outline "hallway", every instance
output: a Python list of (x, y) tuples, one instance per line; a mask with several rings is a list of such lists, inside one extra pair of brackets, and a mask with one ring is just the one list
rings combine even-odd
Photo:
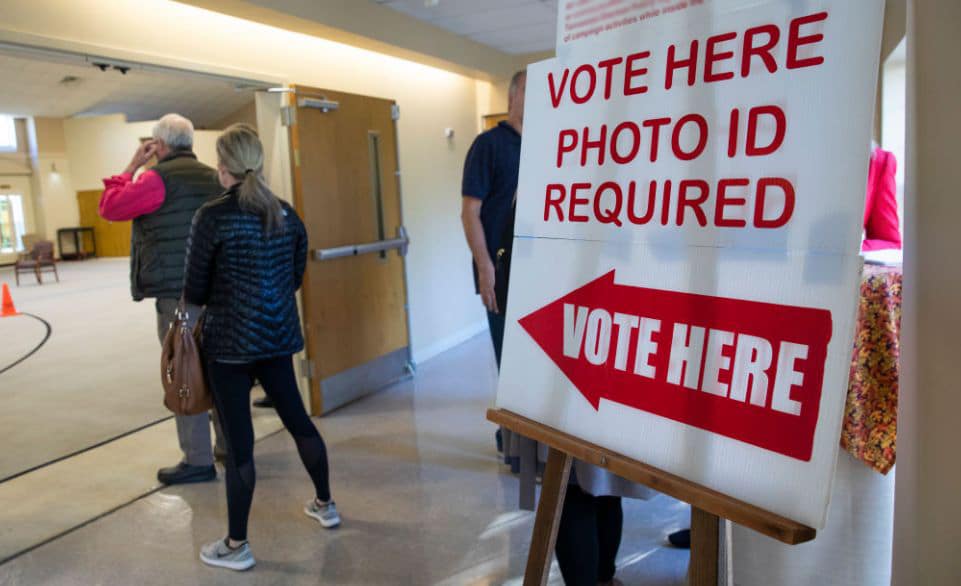
[[(292, 440), (284, 433), (272, 435), (256, 445), (258, 481), (251, 519), (251, 543), (259, 564), (246, 575), (205, 567), (197, 559), (199, 546), (225, 533), (226, 506), (222, 483), (166, 488), (0, 566), (0, 585), (40, 584), (436, 584), (455, 585), (520, 584), (534, 515), (517, 512), (517, 481), (495, 458), (492, 427), (483, 416), (493, 397), (495, 376), (486, 333), (422, 365), (416, 378), (341, 409), (318, 423), (330, 449), (333, 492), (345, 521), (341, 529), (328, 533), (302, 514), (302, 503), (311, 495), (309, 478), (302, 471)], [(688, 552), (663, 547), (664, 534), (687, 523), (685, 506), (663, 496), (648, 502), (625, 501), (625, 529), (617, 576), (625, 583), (661, 586), (683, 584)], [(551, 584), (562, 584), (555, 567)]]

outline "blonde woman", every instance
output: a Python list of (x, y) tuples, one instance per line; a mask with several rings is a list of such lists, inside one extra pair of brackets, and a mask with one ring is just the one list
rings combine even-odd
[(305, 411), (297, 387), (291, 356), (304, 348), (295, 296), (302, 283), (307, 253), (306, 229), (294, 210), (270, 191), (263, 178), (263, 148), (255, 130), (244, 123), (229, 127), (217, 140), (218, 178), (227, 191), (223, 195), (200, 208), (194, 218), (188, 244), (184, 297), (187, 303), (206, 307), (202, 337), (209, 381), (227, 445), (226, 484), (229, 523), (227, 537), (202, 547), (200, 557), (205, 564), (244, 571), (256, 563), (247, 540), (247, 525), (255, 483), (253, 452), (254, 439), (249, 393), (255, 379), (260, 381), (296, 444), (303, 464), (315, 485), (316, 495), (303, 510), (327, 529), (340, 525), (340, 518), (330, 494), (327, 453), (324, 442)]

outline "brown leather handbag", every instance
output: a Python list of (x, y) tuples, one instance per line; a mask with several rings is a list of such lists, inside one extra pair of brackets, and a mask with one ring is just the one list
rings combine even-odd
[(190, 328), (190, 316), (182, 300), (171, 325), (164, 339), (161, 358), (161, 372), (165, 406), (177, 415), (194, 415), (206, 412), (212, 408), (213, 402), (207, 384), (201, 348), (202, 317), (196, 320), (196, 324)]

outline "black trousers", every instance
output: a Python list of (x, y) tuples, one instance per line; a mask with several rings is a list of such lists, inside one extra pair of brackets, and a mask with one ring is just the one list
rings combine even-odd
[(298, 390), (291, 357), (284, 357), (242, 364), (223, 363), (214, 361), (208, 362), (208, 377), (217, 412), (220, 418), (227, 449), (226, 470), (226, 487), (229, 522), (229, 538), (240, 541), (247, 539), (247, 525), (256, 479), (253, 456), (254, 434), (250, 408), (250, 392), (255, 378), (260, 381), (267, 395), (273, 400), (275, 408), (285, 427), (295, 441), (300, 457), (314, 484), (317, 498), (324, 501), (330, 500), (329, 476), (326, 446), (306, 412)]
[(489, 327), (495, 354), (496, 363), (499, 371), (501, 360), (506, 323), (506, 317), (504, 313), (496, 314), (489, 312), (487, 314)]
[(566, 586), (595, 586), (600, 582), (608, 582), (613, 579), (616, 571), (615, 563), (622, 535), (623, 517), (621, 498), (612, 496), (594, 496), (585, 492), (578, 485), (570, 484), (567, 490), (555, 547), (555, 554)]

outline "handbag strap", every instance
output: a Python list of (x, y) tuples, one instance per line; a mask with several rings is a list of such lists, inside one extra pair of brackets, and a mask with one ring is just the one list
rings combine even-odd
[[(190, 312), (188, 308), (188, 304), (182, 295), (178, 302), (177, 307), (174, 314), (179, 317), (182, 316), (185, 321), (190, 317)], [(205, 307), (199, 306), (191, 306), (196, 308), (195, 314), (198, 319), (205, 313)]]
[(191, 314), (188, 305), (184, 297), (182, 295), (178, 302), (178, 305), (175, 311), (175, 316), (174, 324), (179, 323), (182, 328), (186, 330), (192, 330), (198, 327), (202, 328), (202, 324), (207, 308), (195, 306), (195, 318), (192, 325), (190, 320)]
[(180, 299), (179, 299), (177, 307), (175, 311), (175, 321), (180, 322), (182, 327), (186, 327), (189, 322), (190, 317), (186, 302), (182, 295)]

